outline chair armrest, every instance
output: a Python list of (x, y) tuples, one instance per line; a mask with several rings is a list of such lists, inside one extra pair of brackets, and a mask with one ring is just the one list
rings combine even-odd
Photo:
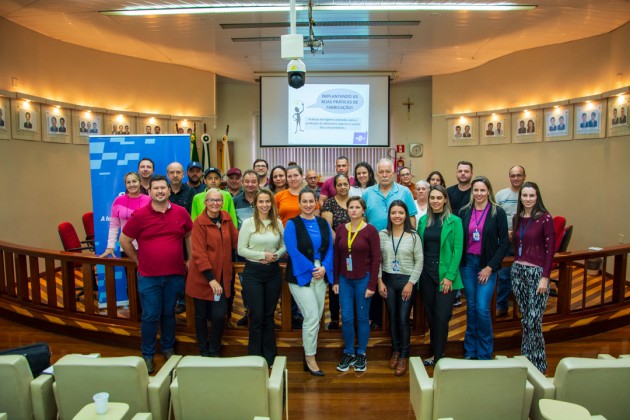
[(172, 378), (172, 372), (183, 357), (179, 355), (172, 355), (169, 359), (155, 376), (149, 377), (148, 392), (149, 408), (152, 415), (156, 420), (167, 420), (169, 414), (170, 386)]
[[(268, 389), (268, 396), (269, 412), (271, 420), (282, 420), (283, 416), (283, 406), (284, 382), (287, 361), (285, 356), (276, 356), (273, 363), (273, 367), (269, 378)], [(288, 395), (286, 395), (284, 403), (288, 405)]]
[(528, 370), (528, 381), (534, 387), (533, 398), (530, 407), (529, 415), (532, 420), (542, 420), (543, 418), (540, 412), (539, 403), (540, 399), (555, 399), (555, 386), (552, 381), (543, 374), (524, 356), (516, 356), (513, 358), (523, 361)]
[(7, 414), (5, 413), (0, 413), (0, 420), (7, 420), (8, 418)]
[(612, 356), (608, 354), (598, 354), (597, 357), (597, 359), (604, 360), (614, 360), (616, 359)]
[(625, 354), (623, 355), (619, 355), (619, 358), (630, 358), (630, 354)]
[(521, 419), (526, 420), (530, 418), (530, 413), (534, 396), (534, 387), (529, 380), (526, 381), (526, 385), (524, 399), (523, 410), (521, 414)]
[(152, 413), (138, 413), (132, 417), (132, 420), (152, 420), (153, 418), (151, 414)]
[(175, 371), (175, 375), (171, 383), (170, 388), (170, 396), (171, 398), (173, 415), (174, 419), (183, 419), (182, 409), (182, 405), (180, 404), (179, 393), (178, 383), (178, 379)]
[(412, 357), (409, 359), (410, 365), (410, 396), (411, 402), (416, 418), (421, 420), (432, 418), (433, 404), (433, 381), (428, 375), (420, 357)]
[(30, 389), (32, 400), (33, 415), (35, 420), (55, 420), (57, 416), (57, 407), (53, 390), (54, 377), (52, 375), (42, 374), (30, 382)]

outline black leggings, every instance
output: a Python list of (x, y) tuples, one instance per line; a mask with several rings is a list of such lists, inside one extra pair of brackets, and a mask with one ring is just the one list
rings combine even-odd
[(390, 328), (392, 343), (392, 351), (401, 353), (399, 357), (408, 358), (410, 351), (410, 332), (409, 319), (415, 296), (416, 288), (414, 285), (410, 298), (406, 301), (402, 299), (402, 292), (409, 279), (410, 275), (395, 274), (383, 272), (383, 281), (387, 288), (387, 297), (385, 300), (390, 320)]

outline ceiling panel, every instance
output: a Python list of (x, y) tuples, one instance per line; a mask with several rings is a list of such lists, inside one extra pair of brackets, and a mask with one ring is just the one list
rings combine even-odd
[[(532, 11), (493, 12), (426, 12), (377, 12), (363, 11), (347, 12), (317, 11), (317, 5), (322, 3), (315, 0), (313, 16), (316, 22), (337, 21), (364, 21), (419, 20), (420, 26), (314, 26), (315, 36), (388, 35), (412, 35), (410, 40), (325, 40), (324, 53), (313, 55), (306, 51), (304, 60), (309, 71), (398, 71), (398, 81), (466, 70), (516, 51), (580, 39), (612, 31), (630, 20), (630, 2), (626, 0), (547, 0)], [(220, 24), (283, 22), (288, 21), (288, 13), (252, 13), (129, 17), (101, 15), (98, 11), (141, 5), (155, 5), (159, 2), (100, 0), (50, 0), (42, 1), (22, 0), (3, 0), (0, 4), (0, 16), (39, 33), (67, 42), (112, 53), (187, 66), (246, 81), (252, 81), (254, 72), (273, 71), (284, 72), (287, 61), (280, 59), (280, 42), (233, 42), (232, 38), (257, 37), (277, 37), (288, 32), (287, 28), (256, 28), (222, 29)], [(211, 5), (251, 5), (255, 2), (211, 1), (204, 2)], [(307, 22), (307, 12), (298, 12), (298, 21)], [(345, 0), (344, 4), (363, 4), (362, 0)], [(171, 1), (167, 4), (196, 4), (192, 2)], [(302, 26), (297, 32), (307, 36), (308, 29)], [(277, 1), (266, 0), (257, 3), (277, 5)], [(516, 4), (531, 4), (531, 1), (515, 1)]]

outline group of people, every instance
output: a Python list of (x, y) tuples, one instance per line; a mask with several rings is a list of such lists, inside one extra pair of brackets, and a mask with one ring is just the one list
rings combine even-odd
[[(168, 178), (154, 174), (153, 162), (146, 157), (139, 162), (138, 171), (125, 175), (126, 192), (113, 202), (108, 245), (103, 256), (113, 255), (117, 235), (124, 254), (138, 262), (138, 286), (142, 307), (142, 353), (151, 372), (159, 324), (161, 351), (167, 359), (173, 354), (175, 317), (183, 289), (193, 299), (197, 342), (201, 356), (219, 357), (225, 320), (230, 317), (234, 291), (233, 260), (246, 262), (240, 278), (249, 331), (248, 354), (263, 356), (271, 366), (277, 353), (274, 316), (281, 291), (282, 273), (279, 263), (286, 262), (285, 278), (292, 296), (292, 315), (300, 317), (304, 350), (304, 371), (316, 376), (325, 376), (316, 359), (319, 328), (328, 290), (331, 319), (328, 329), (339, 329), (340, 313), (344, 352), (336, 370), (365, 372), (370, 331), (381, 324), (383, 301), (390, 318), (392, 350), (389, 366), (398, 377), (407, 373), (410, 350), (410, 316), (416, 294), (420, 292), (429, 324), (432, 355), (423, 362), (431, 366), (445, 355), (450, 318), (463, 288), (467, 302), (467, 324), (464, 345), (466, 359), (491, 359), (493, 350), (491, 300), (498, 280), (497, 317), (506, 316), (509, 292), (513, 291), (522, 315), (523, 335), (522, 352), (544, 373), (546, 366), (541, 320), (549, 293), (549, 278), (554, 252), (554, 228), (536, 183), (525, 182), (525, 169), (518, 165), (509, 169), (510, 187), (494, 195), (490, 180), (483, 176), (473, 177), (473, 164), (465, 161), (457, 163), (457, 183), (447, 189), (441, 172), (432, 171), (426, 179), (411, 183), (411, 170), (402, 167), (398, 183), (392, 160), (381, 159), (374, 170), (368, 162), (357, 163), (351, 177), (349, 160), (341, 155), (336, 162), (336, 174), (319, 186), (317, 172), (303, 169), (294, 162), (270, 170), (266, 160), (256, 159), (251, 170), (229, 169), (226, 190), (219, 189), (223, 176), (217, 168), (202, 169), (198, 162), (188, 163), (185, 184), (183, 166), (175, 161), (167, 167)], [(512, 267), (501, 268), (505, 255), (515, 255)]]

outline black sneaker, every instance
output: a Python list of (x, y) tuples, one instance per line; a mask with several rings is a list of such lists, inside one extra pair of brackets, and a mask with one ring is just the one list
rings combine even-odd
[(454, 307), (459, 307), (463, 305), (463, 301), (462, 301), (461, 297), (458, 297), (453, 304)]
[(246, 315), (237, 321), (237, 326), (247, 326), (248, 324), (248, 315)]
[(366, 354), (358, 354), (356, 357), (355, 363), (354, 364), (354, 368), (355, 372), (362, 372), (366, 371), (367, 362), (366, 359)]
[(344, 372), (348, 371), (351, 366), (354, 366), (357, 358), (354, 354), (350, 354), (344, 353), (343, 357), (340, 363), (338, 364), (337, 369), (339, 371)]
[(150, 374), (154, 372), (154, 361), (153, 357), (144, 357), (144, 360), (147, 366), (148, 373)]
[(337, 321), (332, 321), (327, 325), (328, 330), (339, 330), (339, 322)]

